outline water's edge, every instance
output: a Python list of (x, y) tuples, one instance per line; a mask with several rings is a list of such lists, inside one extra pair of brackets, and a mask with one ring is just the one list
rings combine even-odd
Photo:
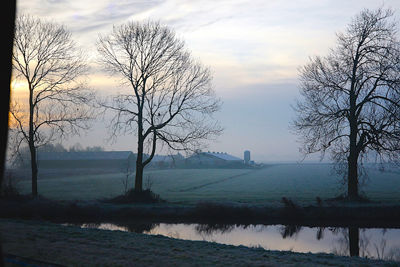
[[(259, 247), (271, 250), (282, 250), (298, 252), (325, 253), (331, 253), (342, 256), (356, 256), (379, 259), (400, 261), (400, 229), (396, 228), (361, 228), (352, 226), (350, 227), (313, 227), (294, 225), (264, 225), (260, 224), (246, 225), (218, 224), (200, 224), (135, 222), (123, 223), (89, 223), (73, 224), (83, 228), (94, 228), (108, 230), (114, 230), (156, 235), (161, 235), (173, 238), (188, 240), (201, 240), (205, 241), (231, 245), (241, 245), (251, 247)], [(72, 225), (69, 222), (63, 225)]]

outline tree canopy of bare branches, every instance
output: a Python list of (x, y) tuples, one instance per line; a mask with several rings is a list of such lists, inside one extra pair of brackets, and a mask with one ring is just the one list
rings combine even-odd
[[(216, 97), (211, 85), (212, 77), (209, 70), (194, 60), (185, 48), (184, 43), (177, 38), (172, 30), (156, 22), (149, 21), (144, 23), (132, 22), (114, 28), (108, 36), (100, 36), (98, 43), (98, 50), (101, 56), (101, 61), (106, 70), (121, 77), (124, 84), (130, 88), (130, 93), (113, 96), (113, 101), (102, 104), (116, 113), (110, 125), (113, 134), (122, 133), (134, 133), (137, 137), (137, 155), (135, 185), (135, 191), (142, 191), (143, 169), (152, 159), (156, 151), (157, 143), (163, 143), (173, 149), (193, 149), (200, 146), (201, 142), (221, 133), (221, 128), (212, 118), (212, 114), (220, 108), (220, 101)], [(149, 150), (149, 156), (144, 158), (144, 149)]]
[(358, 198), (359, 172), (359, 167), (362, 162), (371, 157), (381, 162), (398, 161), (400, 150), (400, 44), (397, 38), (397, 25), (391, 18), (394, 11), (381, 8), (376, 10), (364, 10), (354, 18), (348, 26), (345, 32), (337, 35), (337, 45), (327, 56), (311, 58), (309, 63), (300, 69), (302, 99), (294, 106), (298, 117), (294, 120), (293, 127), (302, 138), (303, 142), (303, 152), (306, 154), (318, 152), (330, 152), (335, 161), (344, 165), (346, 174), (348, 198)]
[(93, 94), (85, 85), (84, 80), (80, 79), (87, 71), (84, 58), (82, 52), (78, 49), (69, 32), (64, 26), (42, 20), (31, 16), (24, 15), (17, 18), (15, 32), (12, 64), (13, 68), (14, 83), (23, 84), (24, 96), (13, 101), (10, 108), (11, 120), (10, 130), (12, 131), (14, 150), (17, 151), (22, 144), (27, 144), (30, 150), (32, 174), (32, 195), (37, 196), (37, 179), (38, 171), (36, 159), (36, 149), (40, 146), (64, 137), (68, 134), (77, 134), (80, 130), (89, 128), (88, 122), (93, 118), (93, 113), (87, 104), (93, 100)]

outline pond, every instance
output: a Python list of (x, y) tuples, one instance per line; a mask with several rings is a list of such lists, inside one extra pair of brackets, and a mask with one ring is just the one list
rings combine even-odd
[(161, 235), (174, 238), (188, 240), (199, 240), (231, 245), (241, 245), (251, 247), (260, 247), (270, 250), (287, 250), (285, 251), (320, 253), (318, 252), (331, 253), (343, 256), (355, 256), (400, 261), (400, 229), (394, 228), (390, 229), (384, 228), (367, 228), (349, 227), (345, 228), (335, 227), (309, 227), (293, 225), (245, 225), (207, 224), (186, 224), (180, 223), (176, 224), (160, 223), (133, 223), (125, 224), (101, 223), (97, 224), (92, 223), (88, 224), (80, 224), (79, 226), (85, 228), (93, 228), (125, 231), (155, 235)]

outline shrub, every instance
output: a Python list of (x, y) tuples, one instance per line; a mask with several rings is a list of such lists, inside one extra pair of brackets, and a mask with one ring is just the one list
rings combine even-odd
[(285, 197), (282, 197), (281, 202), (283, 203), (284, 207), (288, 209), (292, 209), (294, 210), (298, 209), (298, 206), (291, 200)]
[(149, 189), (141, 191), (136, 191), (133, 189), (127, 191), (124, 195), (121, 195), (105, 201), (106, 202), (114, 203), (118, 204), (137, 203), (155, 203), (164, 202), (164, 200), (162, 200), (158, 194), (156, 194)]

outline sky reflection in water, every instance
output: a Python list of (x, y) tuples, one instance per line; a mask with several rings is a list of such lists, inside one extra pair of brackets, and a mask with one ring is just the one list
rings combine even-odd
[(351, 254), (369, 258), (390, 259), (400, 261), (400, 229), (364, 228), (360, 229), (355, 227), (350, 228), (314, 227), (274, 225), (218, 225), (196, 224), (168, 224), (164, 223), (154, 224), (143, 223), (125, 224), (120, 224), (103, 223), (99, 224), (82, 224), (81, 227), (126, 231), (156, 235), (160, 235), (187, 240), (200, 240), (232, 245), (242, 245), (252, 247), (260, 247), (271, 250), (289, 250), (297, 252), (310, 252), (315, 253), (322, 252), (348, 256), (350, 255), (350, 247), (352, 247)]

